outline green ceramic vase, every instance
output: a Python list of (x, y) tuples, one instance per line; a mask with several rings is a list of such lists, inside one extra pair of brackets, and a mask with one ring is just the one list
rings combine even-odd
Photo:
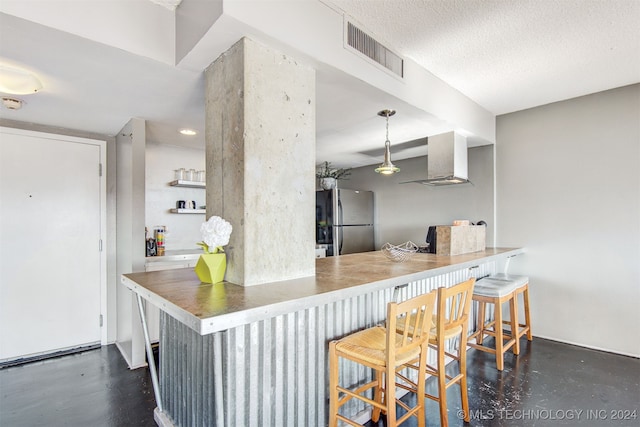
[(201, 282), (208, 283), (216, 283), (223, 282), (226, 269), (226, 253), (217, 253), (213, 254), (209, 253), (207, 254), (201, 254), (195, 267), (195, 271)]

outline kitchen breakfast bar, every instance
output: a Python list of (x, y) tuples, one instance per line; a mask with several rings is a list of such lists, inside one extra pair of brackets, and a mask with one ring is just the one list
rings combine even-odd
[[(328, 398), (328, 342), (385, 320), (387, 303), (397, 298), (403, 300), (442, 286), (451, 286), (473, 276), (477, 278), (496, 273), (498, 267), (511, 257), (524, 252), (520, 248), (488, 248), (483, 251), (451, 256), (418, 253), (403, 263), (392, 262), (379, 251), (316, 259), (316, 276), (245, 287), (226, 282), (211, 284), (201, 283), (192, 268), (125, 274), (120, 281), (138, 296), (140, 310), (144, 310), (143, 300), (160, 308), (159, 381), (154, 377), (157, 404), (155, 418), (158, 425), (190, 426), (195, 425), (236, 426), (323, 426), (327, 424)], [(355, 366), (340, 368), (342, 383), (354, 383), (370, 379), (370, 372)], [(358, 402), (345, 409), (356, 415), (366, 408)], [(146, 335), (148, 353), (151, 357), (150, 344)], [(365, 411), (363, 422), (368, 418)]]

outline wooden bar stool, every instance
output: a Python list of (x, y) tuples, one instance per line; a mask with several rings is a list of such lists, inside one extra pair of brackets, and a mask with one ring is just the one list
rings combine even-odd
[[(329, 427), (337, 427), (338, 419), (354, 426), (360, 425), (339, 412), (340, 408), (354, 397), (372, 406), (372, 421), (377, 422), (381, 413), (385, 413), (387, 418), (387, 426), (397, 426), (413, 416), (417, 417), (419, 426), (425, 426), (424, 392), (427, 345), (436, 295), (435, 291), (412, 298), (402, 303), (390, 302), (387, 306), (387, 318), (386, 327), (377, 326), (360, 331), (338, 340), (331, 341), (329, 345), (330, 399)], [(404, 364), (414, 359), (418, 360), (419, 369), (416, 406), (412, 408), (395, 397), (397, 371), (403, 369)], [(374, 369), (376, 373), (373, 381), (363, 385), (358, 383), (352, 388), (339, 386), (339, 358), (347, 359)], [(407, 412), (397, 419), (396, 404), (401, 406)], [(366, 392), (373, 389), (372, 399)], [(404, 332), (398, 333), (399, 327)]]
[[(520, 323), (518, 318), (516, 338), (518, 341), (516, 345), (519, 352), (519, 339), (526, 334), (528, 341), (532, 341), (533, 337), (531, 327), (529, 297), (529, 277), (521, 275), (511, 275), (506, 273), (509, 259), (505, 268), (505, 273), (498, 273), (494, 275), (488, 276), (488, 278), (501, 281), (509, 282), (515, 284), (516, 288), (514, 297), (516, 306), (518, 303), (519, 295), (523, 296), (524, 319), (524, 323)], [(511, 322), (503, 322), (507, 324)]]
[[(436, 366), (426, 365), (426, 373), (437, 377), (438, 385), (438, 396), (425, 393), (424, 396), (438, 402), (439, 404), (441, 427), (448, 427), (448, 419), (446, 389), (458, 382), (460, 388), (462, 409), (464, 421), (469, 422), (470, 418), (467, 388), (466, 357), (469, 314), (474, 286), (476, 278), (471, 278), (449, 288), (441, 287), (437, 289), (438, 296), (437, 311), (433, 318), (433, 325), (429, 338), (429, 347), (436, 350), (437, 354)], [(446, 364), (445, 355), (459, 363), (459, 373), (454, 376), (447, 375), (445, 371)], [(402, 377), (409, 387), (402, 384), (397, 386), (415, 392), (418, 385), (408, 378)], [(455, 354), (447, 350), (446, 343), (459, 340)], [(416, 369), (421, 369), (415, 361), (407, 366)]]
[(495, 279), (511, 281), (515, 283), (517, 287), (516, 292), (516, 301), (519, 294), (523, 294), (523, 302), (525, 323), (523, 324), (518, 323), (518, 340), (526, 333), (528, 341), (532, 341), (533, 338), (531, 328), (529, 297), (529, 276), (513, 275), (508, 274), (508, 271), (511, 260), (518, 255), (512, 255), (507, 258), (504, 268), (503, 273), (499, 273), (494, 275), (488, 276)]
[[(477, 330), (469, 336), (468, 343), (470, 347), (496, 355), (496, 361), (497, 369), (502, 371), (504, 366), (504, 353), (512, 347), (514, 354), (519, 354), (519, 344), (517, 338), (518, 310), (516, 296), (516, 283), (487, 277), (477, 281), (473, 294), (473, 300), (478, 302)], [(508, 301), (510, 308), (510, 318), (511, 332), (507, 335), (503, 330), (502, 305)], [(494, 304), (494, 320), (485, 321), (485, 310), (486, 304)], [(495, 340), (495, 348), (483, 344), (485, 336), (493, 336)], [(475, 339), (475, 343), (471, 341)]]

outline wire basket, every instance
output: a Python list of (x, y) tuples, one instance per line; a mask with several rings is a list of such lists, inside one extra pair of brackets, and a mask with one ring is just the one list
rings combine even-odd
[(413, 254), (417, 252), (419, 248), (415, 243), (409, 241), (399, 245), (393, 245), (387, 242), (382, 246), (381, 250), (386, 257), (391, 260), (395, 262), (403, 262), (409, 259)]

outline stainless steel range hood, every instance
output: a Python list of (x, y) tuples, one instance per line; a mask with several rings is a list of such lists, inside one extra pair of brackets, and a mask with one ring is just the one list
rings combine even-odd
[(467, 142), (465, 137), (452, 131), (450, 132), (428, 137), (427, 174), (427, 179), (408, 181), (402, 183), (417, 183), (435, 186), (469, 183), (468, 174)]

